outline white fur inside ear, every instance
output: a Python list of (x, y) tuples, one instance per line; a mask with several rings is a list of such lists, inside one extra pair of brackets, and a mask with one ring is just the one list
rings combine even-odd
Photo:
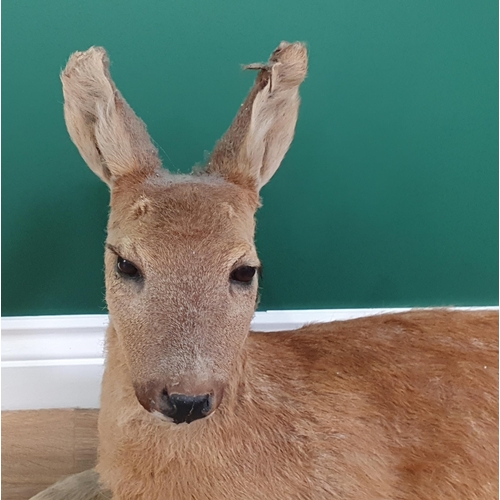
[(97, 144), (104, 157), (107, 167), (111, 173), (113, 178), (117, 178), (126, 173), (135, 162), (135, 153), (132, 147), (130, 133), (126, 128), (126, 124), (124, 120), (124, 115), (117, 110), (113, 93), (107, 103), (96, 103), (96, 121), (95, 134)]
[(265, 87), (258, 93), (254, 100), (247, 138), (245, 142), (245, 151), (253, 176), (257, 181), (258, 190), (267, 183), (277, 170), (292, 141), (298, 112), (299, 101), (298, 88), (279, 89), (279, 77), (277, 69), (273, 67), (272, 75)]
[(273, 121), (272, 107), (267, 106), (271, 85), (271, 79), (257, 95), (253, 103), (251, 117), (247, 139), (245, 145), (246, 155), (250, 162), (251, 168), (255, 173), (257, 177), (263, 161), (266, 145), (265, 138), (268, 133)]

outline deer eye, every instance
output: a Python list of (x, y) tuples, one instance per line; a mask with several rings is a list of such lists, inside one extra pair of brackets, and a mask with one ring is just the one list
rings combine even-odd
[(117, 257), (117, 269), (120, 274), (126, 277), (131, 278), (136, 278), (140, 277), (140, 273), (136, 266), (131, 262), (120, 257)]
[(251, 283), (256, 272), (256, 268), (251, 266), (240, 266), (232, 271), (230, 276), (230, 280), (237, 282), (248, 284)]

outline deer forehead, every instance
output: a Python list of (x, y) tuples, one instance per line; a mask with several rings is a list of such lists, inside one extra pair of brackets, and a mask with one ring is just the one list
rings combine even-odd
[(223, 258), (231, 259), (247, 253), (253, 253), (254, 217), (258, 204), (258, 198), (252, 192), (212, 176), (174, 176), (168, 175), (149, 179), (138, 185), (121, 182), (112, 191), (110, 222), (108, 228), (108, 242), (121, 247), (126, 247), (128, 252), (134, 254), (148, 254), (156, 259), (162, 255), (170, 254), (174, 251), (184, 254), (197, 253), (201, 259), (203, 253), (200, 245), (204, 245), (205, 250), (217, 248)]

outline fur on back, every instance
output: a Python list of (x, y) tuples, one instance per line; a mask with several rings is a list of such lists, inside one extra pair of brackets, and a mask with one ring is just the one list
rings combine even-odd
[[(162, 423), (142, 410), (134, 400), (125, 364), (112, 343), (107, 376), (102, 387), (106, 395), (100, 419), (101, 446), (98, 470), (119, 498), (274, 499), (424, 499), (497, 499), (498, 477), (498, 312), (472, 312), (424, 311), (308, 326), (297, 331), (250, 335), (223, 406), (211, 418), (180, 427)], [(116, 337), (111, 329), (110, 342)]]

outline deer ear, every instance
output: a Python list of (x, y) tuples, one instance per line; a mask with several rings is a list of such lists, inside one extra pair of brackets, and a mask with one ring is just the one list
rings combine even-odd
[(252, 64), (245, 68), (260, 70), (255, 83), (228, 131), (217, 144), (206, 167), (207, 173), (217, 173), (232, 182), (258, 191), (262, 186), (268, 182), (278, 168), (292, 141), (298, 114), (300, 100), (298, 90), (306, 75), (308, 62), (307, 51), (303, 44), (282, 42), (271, 56), (267, 64)]
[(109, 61), (106, 51), (99, 47), (93, 47), (84, 52), (75, 52), (70, 58), (61, 76), (64, 98), (64, 113), (68, 132), (83, 158), (91, 169), (104, 181), (109, 185), (122, 176), (131, 173), (147, 176), (162, 166), (157, 151), (153, 145), (143, 122), (138, 118), (117, 89), (109, 73)]

